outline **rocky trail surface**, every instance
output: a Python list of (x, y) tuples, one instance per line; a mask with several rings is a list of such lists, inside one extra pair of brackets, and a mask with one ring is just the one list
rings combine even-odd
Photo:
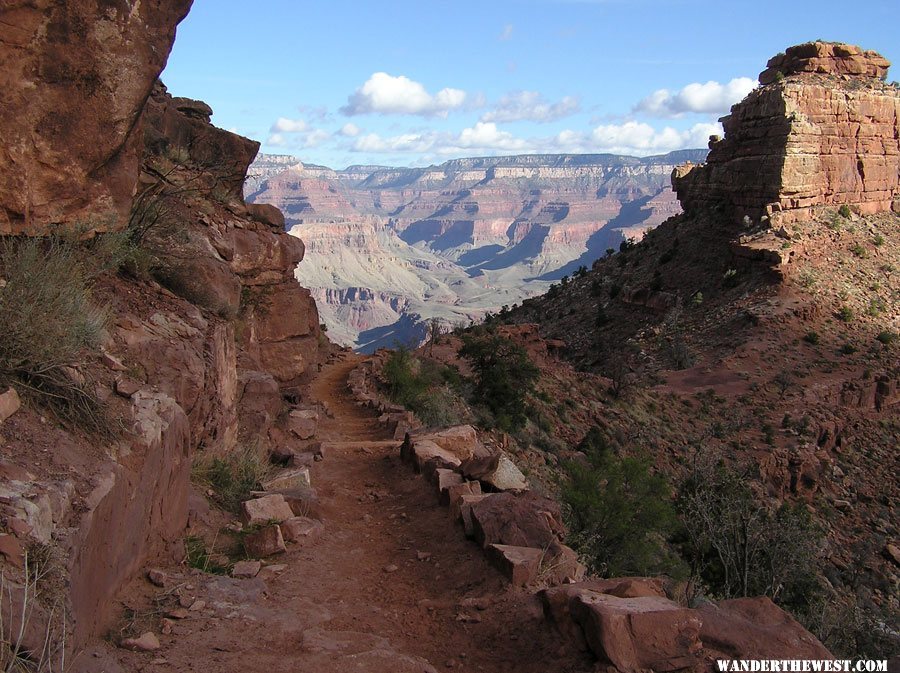
[[(390, 441), (372, 412), (356, 406), (347, 389), (347, 376), (360, 360), (350, 355), (327, 366), (313, 385), (313, 398), (326, 404), (331, 416), (322, 418), (318, 435), (327, 449), (324, 460), (313, 465), (311, 471), (325, 525), (324, 533), (315, 541), (270, 558), (261, 575), (249, 580), (191, 573), (170, 577), (170, 588), (156, 591), (182, 596), (182, 619), (168, 621), (155, 652), (115, 652), (122, 670), (252, 672), (322, 671), (411, 672), (440, 670), (533, 672), (590, 670), (590, 660), (562, 645), (543, 619), (540, 607), (529, 591), (509, 586), (472, 541), (466, 541), (428, 483), (399, 461), (398, 441)], [(81, 657), (99, 663), (98, 653), (87, 652)]]

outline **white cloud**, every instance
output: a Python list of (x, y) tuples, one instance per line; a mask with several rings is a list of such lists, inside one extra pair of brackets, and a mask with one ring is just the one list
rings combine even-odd
[(514, 29), (513, 24), (505, 24), (498, 39), (502, 41), (507, 41), (511, 39), (513, 35)]
[(467, 93), (461, 89), (445, 88), (432, 95), (427, 91), (423, 85), (404, 76), (393, 76), (383, 72), (376, 72), (348, 98), (348, 103), (339, 111), (348, 116), (374, 113), (383, 114), (399, 114), (429, 116), (446, 116), (449, 111), (460, 108), (466, 101)]
[(463, 129), (456, 139), (456, 143), (460, 148), (490, 150), (499, 150), (513, 152), (523, 152), (528, 150), (528, 141), (514, 137), (510, 132), (499, 131), (494, 123), (478, 121), (473, 128)]
[(313, 128), (302, 120), (292, 120), (285, 118), (280, 118), (272, 125), (270, 134), (264, 145), (275, 147), (288, 147), (296, 149), (305, 149), (317, 147), (331, 138), (331, 134), (325, 130)]
[(346, 137), (356, 137), (361, 133), (361, 129), (356, 125), (350, 122), (348, 122), (342, 126), (338, 133), (340, 135)]
[(579, 111), (580, 105), (576, 97), (567, 96), (555, 103), (549, 103), (539, 92), (529, 91), (519, 91), (508, 94), (500, 99), (495, 108), (482, 116), (481, 120), (485, 122), (511, 122), (525, 120), (539, 122), (551, 122), (571, 115)]
[(295, 120), (283, 117), (279, 117), (271, 127), (270, 131), (273, 133), (298, 133), (307, 131), (309, 127), (308, 123), (301, 119)]
[(668, 126), (658, 130), (647, 123), (631, 121), (620, 124), (601, 125), (588, 132), (564, 130), (554, 136), (531, 138), (522, 138), (506, 131), (499, 130), (494, 123), (480, 122), (457, 133), (428, 131), (384, 137), (374, 133), (362, 135), (356, 139), (351, 147), (352, 151), (376, 154), (427, 154), (437, 156), (469, 156), (480, 154), (571, 153), (608, 153), (641, 156), (666, 153), (677, 149), (706, 147), (710, 135), (723, 133), (719, 124), (699, 123), (686, 130), (677, 130)]
[(702, 83), (691, 83), (675, 93), (665, 89), (657, 90), (641, 101), (634, 107), (635, 111), (663, 117), (676, 117), (686, 113), (698, 113), (721, 114), (727, 113), (732, 105), (743, 99), (756, 85), (756, 80), (742, 76), (724, 84), (713, 81)]

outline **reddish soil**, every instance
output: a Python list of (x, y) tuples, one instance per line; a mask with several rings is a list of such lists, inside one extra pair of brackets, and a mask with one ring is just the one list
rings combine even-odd
[[(430, 484), (400, 463), (396, 442), (390, 442), (371, 411), (360, 408), (350, 399), (345, 380), (360, 359), (351, 355), (325, 368), (313, 385), (312, 397), (327, 404), (334, 418), (322, 418), (317, 439), (327, 443), (325, 459), (312, 467), (312, 481), (322, 505), (326, 533), (312, 544), (269, 559), (271, 564), (284, 564), (286, 568), (274, 577), (238, 580), (186, 571), (174, 589), (206, 603), (175, 624), (172, 634), (159, 636), (163, 647), (155, 653), (132, 653), (105, 647), (83, 654), (79, 663), (86, 670), (206, 671), (251, 673), (361, 671), (369, 673), (444, 670), (533, 673), (593, 670), (589, 656), (571, 651), (545, 623), (532, 591), (509, 587), (499, 573), (488, 565), (476, 544), (465, 539), (460, 527), (449, 519)], [(166, 592), (143, 583), (145, 600)], [(146, 624), (159, 634), (158, 616)]]

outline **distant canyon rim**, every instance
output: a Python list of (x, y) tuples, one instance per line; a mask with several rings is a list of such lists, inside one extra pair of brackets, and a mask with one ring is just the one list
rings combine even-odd
[(551, 284), (589, 265), (628, 238), (640, 236), (681, 210), (670, 184), (670, 174), (678, 164), (704, 161), (708, 151), (697, 149), (641, 158), (608, 154), (560, 154), (465, 158), (423, 168), (394, 168), (379, 166), (353, 166), (340, 170), (305, 163), (291, 155), (260, 155), (251, 167), (245, 190), (249, 202), (273, 204), (284, 211), (287, 231), (306, 242), (306, 259), (296, 270), (296, 278), (312, 292), (331, 340), (364, 352), (398, 344), (417, 346), (427, 335), (429, 322), (437, 319), (444, 329), (471, 322), (546, 291)]

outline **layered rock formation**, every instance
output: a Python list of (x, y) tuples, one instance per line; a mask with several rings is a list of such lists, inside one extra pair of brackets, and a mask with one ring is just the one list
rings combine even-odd
[(47, 0), (25, 3), (4, 3), (0, 10), (4, 36), (0, 50), (0, 233), (39, 233), (51, 224), (66, 223), (100, 231), (126, 219), (138, 177), (142, 140), (140, 121), (144, 103), (164, 66), (175, 37), (175, 26), (188, 12), (192, 0), (170, 0), (154, 3), (132, 3), (91, 0), (64, 3)]
[(709, 157), (703, 166), (681, 166), (672, 174), (673, 185), (685, 210), (692, 213), (719, 206), (734, 217), (769, 218), (783, 222), (806, 220), (818, 207), (848, 204), (864, 215), (900, 208), (900, 89), (884, 82), (889, 62), (876, 53), (848, 45), (816, 42), (794, 46), (770, 60), (760, 79), (761, 86), (732, 108), (732, 113), (721, 120), (725, 130), (725, 139), (711, 141)]
[[(177, 22), (188, 12), (189, 0), (149, 3), (85, 2), (15, 3), (0, 10), (5, 33), (0, 48), (0, 234), (47, 236), (62, 226), (82, 233), (125, 232), (101, 240), (134, 257), (129, 273), (101, 273), (93, 289), (95, 300), (111, 307), (103, 348), (70, 365), (72, 381), (83, 383), (124, 430), (98, 439), (48, 422), (31, 397), (4, 424), (0, 452), (4, 557), (22, 566), (22, 549), (36, 541), (60, 549), (60, 575), (73, 635), (66, 644), (77, 647), (107, 629), (118, 608), (114, 596), (151, 559), (167, 554), (180, 561), (189, 508), (191, 465), (198, 450), (221, 458), (241, 446), (270, 447), (278, 433), (272, 426), (286, 411), (283, 395), (298, 400), (297, 386), (317, 370), (323, 345), (315, 302), (294, 277), (294, 267), (304, 256), (303, 242), (285, 232), (283, 215), (271, 205), (246, 205), (241, 188), (259, 144), (210, 125), (211, 109), (202, 102), (169, 96), (157, 79), (169, 53)], [(7, 595), (1, 609), (13, 610)]]
[(437, 318), (446, 324), (465, 323), (545, 290), (550, 283), (590, 263), (629, 236), (638, 236), (680, 210), (667, 181), (672, 168), (678, 161), (703, 159), (705, 151), (687, 151), (643, 159), (609, 155), (544, 155), (462, 159), (422, 169), (353, 166), (341, 171), (301, 163), (293, 157), (262, 156), (250, 170), (256, 177), (247, 185), (250, 200), (275, 204), (285, 211), (288, 225), (308, 243), (308, 261), (297, 270), (301, 283), (313, 289), (331, 334), (338, 340), (368, 351), (382, 345), (418, 340), (428, 319)]

